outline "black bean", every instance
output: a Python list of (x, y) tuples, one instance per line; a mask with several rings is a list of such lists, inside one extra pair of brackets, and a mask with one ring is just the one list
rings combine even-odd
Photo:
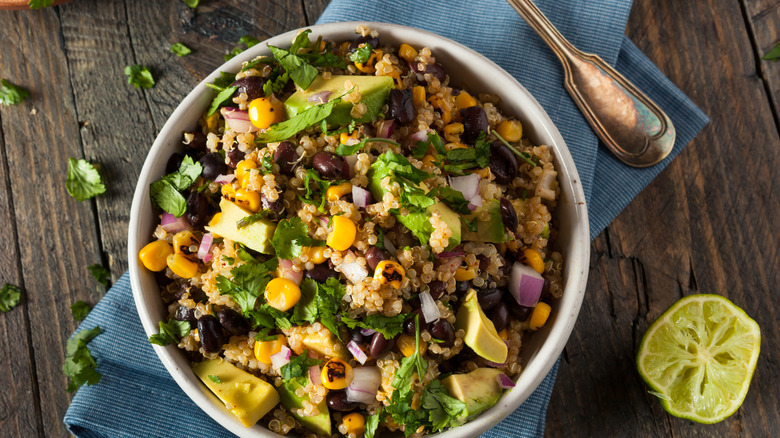
[(365, 36), (361, 36), (352, 41), (348, 49), (348, 52), (352, 52), (359, 48), (360, 44), (365, 43), (371, 45), (372, 49), (378, 48), (380, 42), (378, 38), (369, 35)]
[(323, 178), (332, 180), (343, 179), (348, 179), (349, 175), (349, 167), (347, 162), (342, 157), (326, 151), (319, 151), (313, 157), (312, 162), (312, 166), (319, 174)]
[(507, 327), (509, 320), (509, 310), (507, 305), (503, 302), (499, 302), (491, 311), (489, 317), (493, 323), (495, 327), (496, 331), (500, 331)]
[(189, 297), (197, 303), (205, 303), (208, 299), (204, 291), (200, 288), (196, 286), (190, 286), (188, 289)]
[(244, 317), (233, 309), (227, 308), (223, 308), (218, 312), (219, 321), (223, 328), (232, 335), (235, 336), (246, 335), (250, 328), (248, 323)]
[(213, 181), (218, 175), (227, 174), (229, 169), (222, 155), (218, 153), (208, 153), (199, 160), (202, 166), (202, 171), (201, 175), (205, 178)]
[(459, 298), (463, 298), (466, 294), (471, 286), (469, 282), (467, 281), (459, 281), (457, 282), (456, 283), (456, 288), (455, 292), (457, 297)]
[(465, 108), (459, 111), (463, 120), (464, 130), (462, 135), (461, 133), (461, 142), (468, 144), (474, 144), (481, 132), (487, 130), (488, 124), (487, 116), (483, 108), (477, 105), (471, 107)]
[(166, 164), (165, 172), (168, 174), (178, 171), (180, 167), (182, 161), (185, 155), (180, 153), (174, 152), (169, 158)]
[(280, 172), (283, 174), (292, 175), (295, 164), (297, 163), (300, 157), (292, 143), (288, 141), (285, 141), (279, 144), (274, 154), (274, 162), (280, 166)]
[[(270, 201), (265, 193), (261, 193), (261, 200), (262, 208), (270, 211), (274, 213), (280, 213), (284, 208), (284, 202), (280, 196), (276, 201)], [(281, 191), (278, 192), (281, 193)]]
[[(509, 311), (512, 315), (520, 321), (527, 321), (530, 317), (533, 312), (533, 307), (528, 307), (519, 305), (515, 299), (511, 294), (506, 294), (504, 302), (506, 303)], [(506, 298), (507, 295), (510, 298)]]
[(210, 215), (210, 211), (209, 198), (201, 192), (193, 191), (188, 196), (186, 202), (187, 208), (185, 218), (191, 225), (198, 227), (206, 224)]
[(517, 231), (518, 222), (517, 213), (514, 207), (509, 199), (502, 197), (500, 201), (500, 208), (502, 221), (506, 228), (513, 232)]
[(439, 300), (446, 292), (446, 284), (442, 281), (436, 280), (429, 283), (429, 292), (431, 296), (434, 300)]
[(212, 353), (216, 353), (220, 351), (222, 347), (227, 341), (226, 336), (224, 335), (222, 327), (217, 318), (212, 315), (204, 315), (197, 320), (197, 326), (200, 339), (204, 352), (208, 354)]
[[(184, 143), (190, 148), (194, 150), (201, 151), (207, 151), (207, 136), (203, 132), (199, 131), (186, 131)], [(192, 137), (188, 143), (186, 140), (191, 134)]]
[(322, 263), (321, 264), (317, 264), (310, 270), (305, 271), (304, 276), (308, 278), (312, 279), (320, 283), (325, 283), (329, 277), (337, 277), (338, 273), (334, 270), (330, 268), (328, 264)]
[(494, 141), (490, 147), (490, 154), (489, 165), (491, 172), (495, 177), (497, 183), (506, 185), (512, 182), (518, 172), (518, 164), (515, 156), (505, 145), (498, 141)]
[(332, 390), (328, 392), (327, 399), (327, 404), (330, 409), (335, 411), (346, 412), (354, 410), (358, 407), (358, 403), (347, 400), (347, 396), (345, 391), (334, 391)]
[(421, 320), (423, 318), (422, 314), (421, 309), (418, 308), (413, 310), (410, 314), (410, 318), (405, 321), (403, 326), (403, 330), (407, 335), (412, 336), (416, 336), (416, 320), (418, 315)]
[(436, 78), (441, 82), (444, 82), (446, 78), (446, 74), (443, 67), (441, 65), (433, 63), (426, 66), (425, 74), (430, 74)]
[(388, 339), (384, 337), (381, 333), (377, 332), (373, 335), (370, 346), (370, 353), (373, 358), (377, 358), (386, 351), (392, 348), (393, 343), (393, 339)]
[(543, 300), (548, 303), (554, 300), (554, 297), (550, 291), (550, 283), (548, 279), (544, 277), (544, 281), (542, 290), (540, 296), (540, 300)]
[(392, 89), (389, 95), (388, 102), (388, 117), (397, 121), (402, 124), (406, 124), (415, 119), (416, 113), (411, 90), (407, 88), (404, 90)]
[(502, 289), (488, 289), (478, 292), (478, 300), (479, 304), (483, 311), (487, 311), (492, 309), (502, 301), (503, 293)]
[(373, 246), (366, 251), (364, 256), (369, 267), (371, 272), (375, 270), (377, 265), (382, 261), (390, 258), (389, 254), (385, 251), (377, 247)]
[(443, 341), (441, 345), (445, 347), (451, 347), (454, 345), (455, 337), (455, 330), (451, 323), (443, 319), (440, 319), (430, 324), (428, 330), (433, 338)]
[(246, 153), (242, 151), (234, 145), (234, 146), (227, 155), (230, 161), (229, 166), (233, 168), (236, 168), (239, 162), (245, 158)]
[(350, 334), (351, 339), (356, 343), (359, 345), (367, 343), (368, 341), (367, 337), (362, 334), (361, 332), (362, 328), (357, 328), (353, 330), (352, 330)]
[(237, 80), (231, 85), (237, 87), (236, 94), (246, 93), (247, 97), (247, 102), (263, 96), (265, 95), (263, 89), (266, 79), (256, 76), (247, 76)]
[(195, 316), (195, 308), (188, 308), (184, 306), (180, 306), (177, 310), (176, 315), (175, 313), (174, 319), (181, 321), (187, 321), (191, 323), (196, 323), (197, 319)]

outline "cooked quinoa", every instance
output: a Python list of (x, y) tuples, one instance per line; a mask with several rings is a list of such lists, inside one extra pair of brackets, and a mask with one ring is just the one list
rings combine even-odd
[[(182, 150), (169, 158), (166, 176), (150, 187), (155, 208), (162, 213), (152, 241), (139, 255), (146, 267), (155, 271), (170, 318), (160, 326), (179, 327), (178, 345), (192, 362), (222, 359), (302, 401), (297, 407), (280, 403), (261, 417), (259, 423), (278, 434), (325, 435), (362, 436), (367, 428), (422, 435), (462, 424), (468, 403), (451, 392), (445, 378), (489, 367), (515, 380), (523, 365), (517, 361), (524, 333), (544, 324), (550, 303), (561, 296), (563, 257), (549, 247), (557, 235), (554, 213), (559, 194), (553, 151), (522, 136), (522, 122), (501, 111), (501, 96), (469, 93), (469, 84), (454, 83), (428, 47), (385, 46), (377, 32), (358, 25), (355, 41), (326, 41), (303, 33), (292, 43), (291, 54), (316, 71), (316, 83), (285, 70), (278, 57), (260, 57), (216, 81), (214, 111), (205, 112), (196, 129), (183, 133)], [(473, 289), (489, 333), (506, 343), (503, 364), (486, 359), (491, 356), (470, 343), (462, 311)], [(426, 414), (443, 400), (465, 413), (436, 423)], [(535, 292), (511, 290), (518, 271), (539, 279)], [(348, 372), (331, 382), (323, 377), (341, 362)], [(297, 122), (295, 132), (281, 139), (276, 133), (289, 122)], [(333, 104), (323, 117), (302, 120), (329, 103)], [(314, 93), (310, 88), (325, 83), (339, 90)], [(312, 427), (309, 420), (325, 415), (327, 426)], [(303, 108), (292, 106), (297, 96)], [(346, 117), (353, 123), (333, 123)]]

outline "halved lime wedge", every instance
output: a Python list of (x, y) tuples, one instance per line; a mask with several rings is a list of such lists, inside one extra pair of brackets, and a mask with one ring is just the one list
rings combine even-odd
[(758, 324), (741, 309), (725, 298), (717, 295), (699, 294), (685, 297), (675, 303), (649, 327), (641, 343), (637, 359), (638, 371), (646, 382), (660, 399), (664, 409), (672, 415), (702, 423), (713, 423), (721, 421), (734, 413), (744, 401), (756, 364), (760, 347), (760, 330)]

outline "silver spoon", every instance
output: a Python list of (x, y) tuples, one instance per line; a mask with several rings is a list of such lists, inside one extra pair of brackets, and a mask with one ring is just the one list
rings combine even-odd
[(624, 77), (596, 55), (582, 52), (569, 43), (534, 4), (531, 0), (506, 0), (531, 27), (550, 47), (562, 62), (565, 74), (564, 83), (569, 93), (602, 142), (625, 164), (636, 167), (649, 167), (661, 161), (672, 151), (675, 139), (675, 129), (670, 119), (655, 103)]

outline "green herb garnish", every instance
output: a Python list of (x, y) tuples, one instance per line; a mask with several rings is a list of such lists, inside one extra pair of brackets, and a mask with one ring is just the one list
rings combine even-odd
[(70, 308), (72, 315), (75, 320), (84, 320), (90, 312), (90, 306), (86, 302), (79, 300), (72, 304)]
[(146, 65), (131, 65), (126, 67), (125, 68), (124, 72), (128, 77), (128, 83), (138, 88), (144, 88), (148, 89), (154, 87), (155, 81), (151, 72)]
[(180, 321), (170, 318), (167, 323), (160, 321), (159, 323), (159, 333), (153, 335), (148, 339), (150, 343), (162, 346), (166, 346), (170, 344), (178, 344), (181, 338), (188, 334), (191, 329), (191, 324), (187, 321)]
[(51, 6), (53, 4), (54, 0), (29, 0), (28, 5), (31, 10), (40, 9), (42, 8)]
[(454, 211), (462, 215), (470, 215), (471, 211), (468, 206), (469, 205), (469, 201), (465, 199), (462, 193), (448, 186), (443, 186), (439, 187), (436, 187), (429, 192), (427, 196), (437, 197), (446, 204)]
[(305, 60), (289, 51), (273, 46), (268, 45), (269, 48), (279, 64), (283, 67), (295, 84), (305, 90), (317, 76), (319, 73), (316, 67), (312, 66)]
[(381, 405), (379, 409), (375, 414), (367, 416), (365, 422), (365, 427), (364, 438), (374, 438), (375, 435), (378, 428), (382, 411)]
[(524, 153), (519, 151), (511, 145), (504, 139), (494, 130), (490, 132), (500, 141), (512, 152), (521, 159), (533, 167), (539, 166), (538, 164), (530, 159), (531, 157)]
[(198, 162), (194, 162), (190, 156), (185, 156), (178, 171), (169, 174), (154, 182), (150, 186), (150, 196), (153, 202), (165, 211), (172, 214), (176, 217), (182, 216), (186, 211), (186, 200), (180, 192), (191, 186), (200, 175), (202, 171), (202, 165)]
[(287, 219), (283, 219), (278, 223), (272, 239), (272, 244), (278, 258), (289, 260), (300, 256), (303, 246), (321, 246), (321, 242), (311, 238), (308, 234), (308, 227), (298, 216)]
[(222, 383), (222, 382), (219, 376), (213, 375), (208, 375), (208, 377), (212, 382), (217, 383)]
[(243, 228), (264, 218), (269, 214), (269, 210), (263, 210), (259, 212), (243, 218), (236, 223), (236, 227), (239, 229)]
[(181, 42), (177, 42), (177, 43), (172, 44), (170, 49), (172, 54), (173, 53), (177, 55), (177, 56), (182, 57), (186, 56), (192, 53), (192, 50)]
[(82, 159), (69, 158), (68, 163), (68, 174), (66, 182), (66, 189), (71, 196), (78, 201), (83, 201), (101, 194), (105, 192), (106, 188), (102, 181), (101, 176), (92, 164)]
[(302, 386), (308, 385), (309, 380), (309, 368), (316, 365), (318, 365), (323, 362), (318, 359), (308, 358), (308, 350), (304, 350), (302, 354), (291, 359), (290, 362), (282, 366), (280, 370), (282, 379), (285, 381), (294, 381)]
[(382, 179), (389, 176), (391, 180), (398, 183), (401, 189), (400, 198), (401, 204), (411, 211), (420, 211), (436, 203), (434, 198), (430, 197), (424, 190), (419, 187), (420, 183), (432, 175), (419, 169), (418, 169), (411, 164), (407, 158), (400, 154), (396, 154), (389, 151), (381, 155), (371, 166), (369, 180), (370, 178), (369, 186), (372, 193), (378, 193), (382, 191), (381, 186), (376, 188), (377, 182), (381, 182)]
[(358, 320), (351, 318), (345, 314), (342, 314), (342, 322), (351, 329), (358, 327), (376, 331), (380, 333), (387, 339), (392, 339), (403, 331), (403, 324), (410, 314), (400, 314), (395, 316), (389, 317), (382, 314), (365, 315), (362, 319)]
[(299, 195), (299, 198), (302, 202), (317, 206), (319, 211), (322, 213), (326, 213), (324, 207), (326, 199), (326, 194), (327, 190), (333, 183), (330, 181), (322, 179), (316, 171), (312, 169), (307, 169), (304, 180), (305, 194), (303, 195)]
[(217, 94), (217, 96), (213, 99), (209, 108), (207, 112), (207, 116), (213, 115), (220, 107), (223, 103), (229, 100), (238, 88), (239, 87), (233, 86), (226, 88)]
[(4, 105), (15, 105), (20, 103), (29, 97), (29, 91), (22, 87), (13, 84), (5, 79), (0, 79), (0, 102)]
[(392, 140), (385, 138), (366, 138), (355, 144), (350, 146), (340, 143), (336, 150), (336, 154), (342, 156), (346, 156), (353, 155), (364, 147), (366, 143), (373, 142), (381, 142), (391, 144), (396, 146), (400, 146), (400, 144)]
[(239, 40), (239, 44), (244, 44), (249, 48), (250, 48), (260, 43), (260, 40), (250, 35), (243, 35)]
[(779, 42), (774, 46), (761, 58), (762, 60), (773, 61), (777, 61), (780, 57), (780, 42)]
[(94, 264), (87, 267), (93, 277), (102, 285), (107, 287), (109, 283), (110, 279), (110, 271), (99, 264)]
[(257, 143), (267, 143), (285, 140), (293, 136), (299, 132), (326, 119), (332, 112), (335, 106), (342, 101), (341, 96), (326, 103), (310, 107), (304, 111), (289, 119), (272, 125), (264, 132), (257, 133)]
[(83, 384), (92, 385), (98, 383), (103, 376), (96, 370), (97, 364), (87, 345), (95, 337), (102, 333), (100, 326), (95, 326), (94, 328), (81, 331), (68, 340), (66, 347), (66, 355), (63, 370), (66, 376), (70, 379), (67, 391), (72, 392), (76, 390)]
[(6, 283), (0, 291), (0, 311), (4, 312), (8, 312), (19, 304), (21, 300), (21, 294), (22, 290), (17, 286)]
[(306, 323), (313, 323), (319, 320), (327, 329), (340, 338), (338, 327), (339, 323), (337, 317), (342, 300), (346, 290), (336, 277), (331, 277), (324, 283), (319, 283), (311, 279), (304, 279), (301, 285), (301, 299), (294, 308), (292, 321), (297, 324)]
[(370, 44), (366, 43), (360, 46), (347, 56), (349, 60), (356, 63), (365, 64), (370, 58), (373, 48)]
[(199, 5), (199, 1), (201, 0), (185, 0), (186, 5), (189, 7), (194, 9), (195, 8)]
[(278, 325), (282, 328), (291, 326), (287, 320), (285, 324), (286, 317), (284, 313), (272, 308), (266, 304), (257, 308), (258, 301), (262, 296), (269, 281), (273, 278), (278, 262), (278, 258), (272, 258), (265, 262), (260, 262), (256, 260), (251, 260), (231, 270), (232, 280), (220, 275), (217, 279), (217, 287), (221, 295), (228, 295), (240, 306), (243, 316), (249, 320), (253, 328), (260, 326), (274, 328)]

